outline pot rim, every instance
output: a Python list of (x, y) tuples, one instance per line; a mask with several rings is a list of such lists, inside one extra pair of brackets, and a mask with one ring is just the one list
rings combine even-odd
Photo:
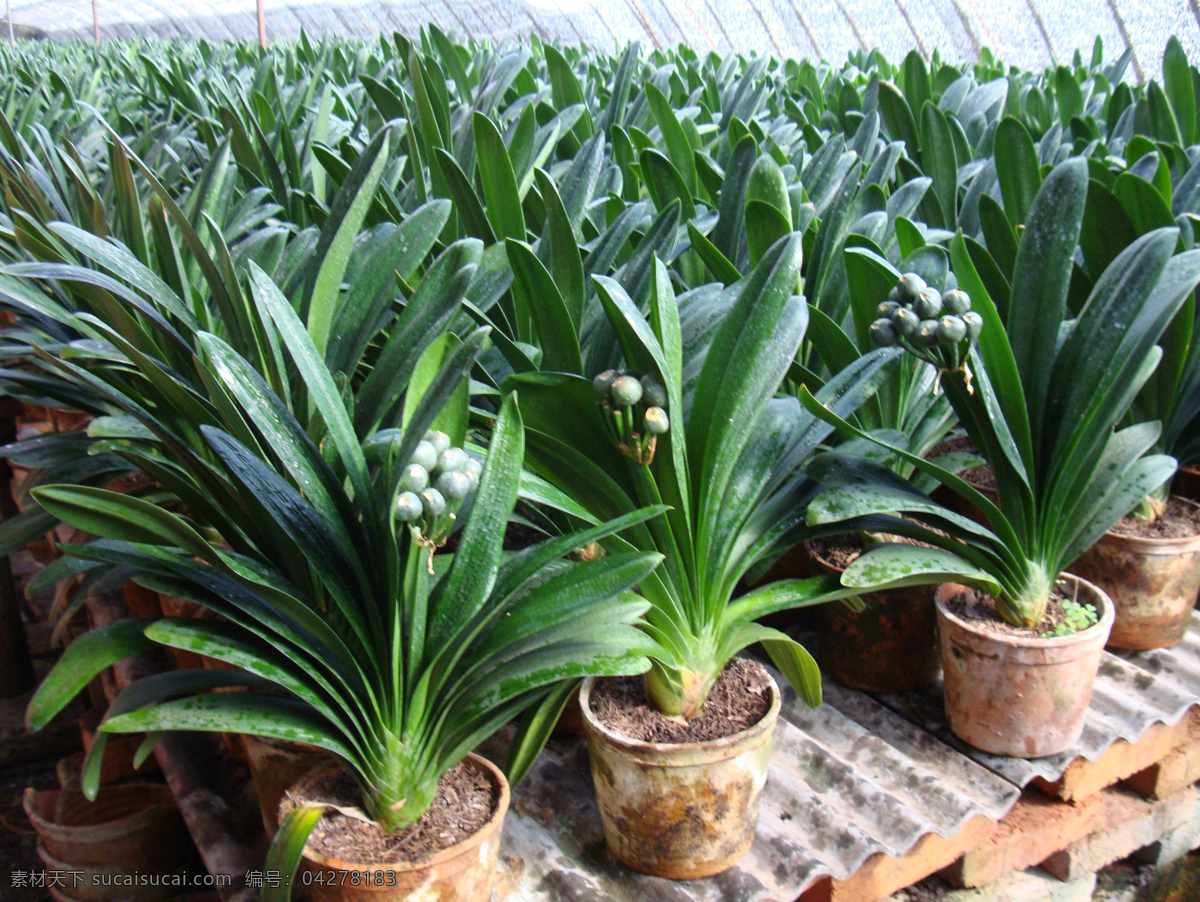
[[(1200, 531), (1190, 536), (1171, 538), (1160, 538), (1122, 535), (1110, 529), (1096, 542), (1121, 547), (1125, 550), (1146, 555), (1172, 556), (1200, 551)], [(1193, 500), (1172, 494), (1170, 498), (1199, 509), (1200, 504)]]
[[(657, 759), (688, 753), (689, 758), (703, 757), (707, 760), (720, 761), (741, 754), (743, 747), (773, 729), (781, 708), (782, 698), (778, 684), (764, 667), (771, 695), (771, 706), (758, 722), (737, 733), (723, 737), (695, 742), (658, 742), (638, 740), (612, 730), (601, 722), (590, 707), (590, 694), (597, 680), (593, 675), (585, 678), (579, 692), (579, 698), (585, 724), (589, 729), (612, 745), (634, 755), (643, 755)], [(680, 766), (686, 766), (697, 763), (691, 760)]]
[(89, 804), (96, 804), (86, 799), (80, 788), (70, 788), (39, 790), (27, 786), (23, 794), (23, 809), (40, 836), (45, 835), (76, 841), (81, 833), (102, 830), (113, 832), (129, 832), (144, 826), (165, 812), (178, 811), (177, 801), (167, 785), (136, 781), (101, 787), (101, 792), (107, 790), (113, 795), (141, 798), (145, 801), (140, 807), (107, 821), (88, 824), (70, 824), (54, 819), (58, 816), (53, 813), (49, 819), (40, 812), (37, 802), (39, 798), (49, 798), (50, 794), (54, 795), (56, 812), (62, 795), (75, 794)]
[[(484, 773), (492, 784), (496, 798), (492, 816), (483, 826), (461, 841), (421, 860), (381, 863), (364, 863), (348, 862), (316, 852), (306, 844), (302, 854), (305, 860), (320, 867), (345, 871), (410, 873), (431, 869), (466, 854), (471, 853), (500, 830), (510, 802), (510, 787), (502, 771), (493, 763), (479, 755), (468, 753), (462, 760)], [(289, 789), (291, 793), (331, 771), (345, 767), (339, 762), (320, 764), (311, 770)]]
[(1066, 636), (1047, 637), (1012, 635), (985, 630), (976, 625), (975, 621), (963, 619), (949, 610), (945, 600), (958, 590), (969, 591), (968, 587), (953, 583), (943, 583), (939, 585), (935, 594), (935, 602), (939, 616), (971, 634), (1002, 645), (1046, 649), (1061, 648), (1088, 643), (1100, 632), (1108, 633), (1115, 619), (1115, 605), (1106, 593), (1092, 582), (1065, 571), (1059, 574), (1059, 579), (1076, 582), (1082, 588), (1092, 594), (1091, 602), (1100, 605), (1101, 611), (1097, 623), (1084, 630)]

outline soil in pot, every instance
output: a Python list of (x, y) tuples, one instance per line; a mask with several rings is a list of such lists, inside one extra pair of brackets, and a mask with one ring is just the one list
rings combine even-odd
[[(417, 822), (405, 830), (389, 834), (374, 824), (335, 811), (324, 815), (308, 840), (298, 881), (309, 899), (386, 902), (417, 898), (438, 902), (488, 902), (495, 880), (501, 828), (509, 801), (509, 787), (502, 773), (487, 760), (471, 754), (440, 779), (434, 803)], [(326, 801), (348, 808), (361, 805), (357, 784), (341, 765), (322, 765), (300, 780), (280, 803), (280, 819), (296, 805), (308, 801)]]
[[(1001, 619), (991, 598), (956, 584), (940, 585), (936, 597), (945, 681), (946, 712), (953, 733), (974, 747), (993, 754), (1025, 758), (1043, 757), (1065, 751), (1075, 744), (1081, 734), (1103, 648), (1114, 618), (1113, 604), (1101, 589), (1078, 577), (1064, 573), (1060, 585), (1061, 597), (1050, 618), (1035, 631), (1014, 627)], [(1057, 623), (1069, 615), (1065, 599), (1093, 607), (1099, 621), (1086, 629), (1063, 636), (1052, 636)]]
[[(936, 636), (937, 621), (934, 600), (936, 586), (929, 585), (865, 594), (859, 598), (867, 607), (858, 613), (839, 603), (824, 604), (817, 610), (819, 634), (818, 655), (822, 671), (844, 685), (866, 692), (885, 693), (907, 691), (934, 685), (940, 672), (941, 663)], [(839, 576), (863, 551), (862, 541), (855, 533), (830, 539), (814, 540), (807, 544), (816, 565), (825, 572)]]
[(729, 664), (717, 682), (701, 714), (685, 725), (662, 716), (646, 702), (641, 679), (584, 680), (581, 698), (594, 786), (608, 848), (619, 861), (640, 872), (676, 879), (689, 879), (719, 874), (739, 862), (753, 842), (760, 795), (766, 781), (772, 736), (780, 705), (779, 689), (759, 663), (740, 659)]
[[(988, 523), (982, 512), (973, 504), (955, 492), (939, 484), (930, 494), (938, 503), (987, 527)], [(995, 504), (998, 498), (994, 470), (990, 464), (984, 464), (961, 471), (958, 476)], [(982, 456), (969, 437), (961, 436), (940, 443), (931, 450), (926, 459), (932, 459), (944, 454), (955, 453), (967, 453)]]
[(1126, 516), (1071, 565), (1071, 571), (1099, 586), (1112, 598), (1116, 608), (1116, 618), (1108, 643), (1110, 647), (1138, 650), (1168, 647), (1178, 644), (1185, 634), (1200, 586), (1200, 504), (1172, 495), (1163, 514), (1152, 522)]

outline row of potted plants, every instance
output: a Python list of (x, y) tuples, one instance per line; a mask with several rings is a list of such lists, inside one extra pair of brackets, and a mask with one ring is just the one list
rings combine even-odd
[[(459, 47), (434, 29), (412, 42), (397, 36), (376, 52), (306, 40), (274, 52), (200, 47), (191, 83), (174, 66), (140, 73), (120, 49), (107, 51), (117, 82), (97, 91), (99, 122), (37, 88), (11, 95), (50, 114), (45, 127), (4, 118), (1, 300), (15, 315), (4, 337), (8, 393), (91, 415), (85, 431), (55, 433), (5, 450), (38, 470), (30, 510), (4, 527), (11, 548), (61, 520), (96, 538), (71, 544), (46, 578), (80, 580), (78, 592), (121, 576), (212, 615), (132, 618), (77, 637), (30, 704), (29, 727), (43, 726), (100, 670), (155, 643), (226, 664), (157, 674), (131, 685), (110, 707), (84, 766), (83, 791), (95, 795), (106, 734), (208, 729), (301, 744), (332, 753), (283, 799), (269, 867), (301, 876), (316, 898), (401, 897), (442, 880), (462, 899), (488, 898), (510, 783), (524, 774), (579, 686), (599, 809), (612, 853), (634, 869), (682, 879), (722, 872), (749, 849), (780, 701), (780, 687), (743, 650), (757, 645), (808, 704), (820, 704), (820, 673), (808, 650), (762, 617), (925, 585), (941, 587), (905, 608), (920, 631), (899, 648), (933, 647), (936, 609), (951, 728), (986, 752), (1034, 757), (1066, 750), (1078, 737), (1100, 656), (1115, 618), (1135, 607), (1070, 568), (1135, 507), (1162, 518), (1161, 491), (1192, 444), (1195, 300), (1200, 252), (1191, 249), (1197, 165), (1167, 137), (1138, 144), (1138, 110), (1160, 109), (1154, 89), (1135, 95), (1099, 57), (1077, 66), (1089, 100), (1077, 105), (1056, 76), (1060, 123), (1044, 124), (1035, 75), (863, 57), (837, 73), (803, 64), (674, 55)], [(795, 547), (850, 535), (866, 549), (846, 566), (796, 578), (761, 579)], [(519, 722), (504, 773), (471, 751), (512, 719)], [(1169, 95), (1178, 144), (1197, 131), (1173, 61)], [(992, 498), (968, 481), (981, 460), (991, 468)], [(934, 500), (939, 484), (973, 508), (973, 516)], [(974, 451), (943, 450), (957, 420)], [(506, 549), (511, 523), (538, 535)], [(1186, 614), (1196, 589), (1172, 587)]]

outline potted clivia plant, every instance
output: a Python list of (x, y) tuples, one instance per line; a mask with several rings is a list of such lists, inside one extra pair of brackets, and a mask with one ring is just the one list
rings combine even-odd
[[(1138, 506), (1094, 543), (1072, 566), (1072, 571), (1104, 589), (1115, 603), (1116, 615), (1108, 646), (1140, 651), (1177, 645), (1184, 637), (1200, 586), (1200, 504), (1176, 491), (1178, 480), (1174, 476), (1150, 493)], [(1173, 456), (1182, 464), (1200, 457), (1200, 340), (1193, 292), (1158, 343), (1164, 355), (1153, 377), (1140, 391), (1125, 420), (1128, 424), (1159, 421), (1163, 430), (1153, 450)]]
[[(1160, 434), (1157, 422), (1113, 430), (1162, 356), (1155, 343), (1200, 280), (1200, 250), (1176, 255), (1177, 229), (1161, 228), (1135, 241), (1106, 268), (1076, 318), (1069, 317), (1067, 292), (1088, 184), (1087, 166), (1077, 158), (1052, 169), (1034, 200), (1017, 255), (1007, 309), (1007, 333), (959, 235), (952, 243), (952, 263), (975, 316), (959, 325), (926, 321), (911, 330), (896, 326), (897, 311), (913, 307), (911, 285), (901, 283), (900, 307), (874, 328), (881, 345), (899, 345), (940, 367), (941, 383), (969, 436), (994, 469), (998, 496), (994, 504), (958, 477), (895, 446), (889, 449), (982, 510), (990, 529), (939, 506), (907, 482), (868, 460), (829, 455), (815, 462), (810, 472), (831, 489), (807, 508), (810, 523), (829, 523), (842, 518), (907, 511), (888, 531), (937, 547), (888, 544), (870, 550), (846, 569), (842, 584), (862, 590), (906, 583), (916, 571), (948, 580), (937, 596), (948, 720), (955, 734), (985, 752), (1039, 758), (1073, 746), (1082, 729), (1100, 656), (1114, 618), (1113, 603), (1100, 588), (1064, 570), (1098, 538), (1175, 470), (1174, 458), (1149, 452)], [(867, 436), (803, 391), (804, 406), (849, 436)]]
[[(200, 360), (224, 401), (217, 423), (201, 424), (191, 445), (157, 421), (135, 400), (123, 401), (130, 422), (109, 446), (135, 461), (154, 461), (165, 490), (201, 502), (200, 489), (212, 490), (204, 524), (132, 496), (86, 486), (42, 486), (35, 495), (39, 505), (98, 539), (68, 549), (81, 558), (129, 567), (142, 586), (200, 604), (220, 617), (212, 619), (134, 618), (89, 632), (74, 642), (32, 699), (27, 717), (32, 730), (44, 725), (103, 668), (154, 643), (202, 653), (236, 668), (160, 673), (135, 682), (112, 703), (85, 765), (84, 788), (94, 793), (105, 734), (213, 729), (305, 743), (336, 755), (338, 765), (321, 767), (293, 787), (267, 866), (296, 877), (266, 895), (283, 899), (299, 883), (318, 899), (404, 898), (429, 881), (445, 880), (453, 899), (486, 901), (491, 891), (509, 784), (499, 769), (470, 751), (501, 726), (527, 712), (512, 749), (507, 774), (516, 780), (533, 760), (566, 693), (581, 676), (643, 673), (653, 643), (633, 624), (650, 605), (630, 590), (656, 567), (660, 555), (636, 550), (599, 559), (570, 560), (571, 552), (657, 515), (654, 506), (508, 554), (501, 550), (505, 527), (529, 474), (523, 472), (524, 433), (515, 395), (503, 399), (482, 465), (440, 430), (451, 396), (462, 406), (447, 421), (465, 423), (466, 394), (458, 391), (482, 338), (474, 335), (431, 382), (403, 425), (359, 442), (332, 377), (289, 304), (273, 294), (268, 301), (282, 342), (327, 430), (319, 448), (261, 377), (220, 338), (202, 333)], [(454, 832), (428, 826), (439, 816), (460, 825)], [(457, 530), (454, 555), (434, 553)]]
[[(626, 370), (599, 372), (592, 381), (576, 375), (543, 373), (512, 376), (505, 385), (518, 387), (526, 404), (531, 467), (598, 517), (609, 518), (662, 502), (668, 514), (622, 532), (605, 543), (610, 552), (631, 546), (664, 555), (664, 563), (638, 585), (650, 605), (641, 628), (658, 644), (645, 680), (584, 680), (580, 697), (600, 814), (608, 846), (617, 858), (637, 871), (678, 879), (718, 874), (740, 860), (752, 843), (781, 692), (763, 667), (736, 655), (758, 642), (808, 704), (820, 703), (820, 675), (810, 654), (787, 634), (754, 621), (770, 613), (854, 596), (831, 575), (777, 581), (732, 598), (746, 571), (808, 537), (803, 503), (819, 489), (803, 475), (802, 464), (832, 430), (803, 411), (795, 398), (775, 397), (803, 337), (807, 319), (805, 302), (798, 294), (802, 237), (792, 232), (766, 251), (749, 277), (730, 287), (731, 303), (702, 354), (704, 363), (693, 384), (684, 384), (683, 338), (674, 292), (665, 267), (655, 260), (647, 319), (617, 281), (598, 276), (597, 291), (622, 347)], [(876, 386), (896, 353), (876, 350), (836, 377), (821, 392), (838, 410), (848, 415)]]
[[(861, 596), (862, 610), (852, 610), (843, 605), (825, 605), (817, 610), (818, 658), (823, 673), (845, 685), (875, 694), (905, 691), (934, 685), (942, 669), (936, 636), (935, 583), (900, 587)], [(957, 471), (983, 462), (976, 455), (938, 448), (958, 423), (944, 392), (933, 392), (938, 368), (911, 354), (892, 363), (887, 380), (849, 419), (865, 431), (879, 434), (916, 456), (934, 458), (940, 467)], [(807, 339), (830, 371), (837, 372), (876, 346), (871, 324), (883, 317), (889, 322), (899, 307), (897, 283), (901, 274), (887, 259), (869, 248), (857, 247), (844, 251), (851, 315), (845, 331), (819, 310), (813, 312)], [(927, 245), (914, 249), (900, 264), (909, 273), (906, 282), (913, 290), (913, 303), (927, 319), (954, 314), (966, 317), (960, 329), (975, 321), (962, 292), (954, 290), (945, 249)], [(896, 538), (885, 534), (862, 532), (811, 540), (805, 544), (813, 567), (840, 576), (846, 566), (870, 546)], [(874, 452), (892, 471), (929, 491), (938, 484), (904, 460), (888, 457), (879, 447), (852, 441), (841, 449), (848, 453)], [(874, 328), (914, 328), (921, 320), (911, 308), (897, 317), (899, 324)]]

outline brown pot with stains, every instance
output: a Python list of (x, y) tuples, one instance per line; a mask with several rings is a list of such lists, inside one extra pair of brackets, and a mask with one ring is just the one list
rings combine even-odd
[[(118, 880), (135, 874), (174, 876), (197, 866), (195, 847), (169, 788), (161, 784), (129, 783), (101, 788), (95, 802), (89, 802), (80, 790), (37, 791), (26, 789), (23, 807), (38, 835), (38, 854), (50, 869), (82, 872), (81, 887), (70, 890), (81, 899), (148, 902), (169, 897), (178, 887), (160, 886), (139, 887), (136, 892)], [(108, 877), (106, 881), (92, 880), (92, 875)]]
[(1150, 538), (1123, 536), (1110, 531), (1093, 544), (1070, 568), (1073, 573), (1096, 584), (1110, 596), (1115, 606), (1115, 621), (1108, 642), (1109, 647), (1138, 650), (1172, 647), (1183, 639), (1200, 587), (1200, 536), (1181, 538)]
[(1100, 588), (1072, 574), (1061, 574), (1068, 593), (1095, 607), (1099, 615), (1096, 625), (1072, 635), (1046, 638), (991, 632), (978, 623), (962, 619), (948, 609), (947, 603), (965, 588), (954, 584), (939, 585), (936, 598), (945, 682), (945, 707), (951, 730), (968, 744), (988, 753), (1031, 759), (1059, 753), (1072, 747), (1081, 734), (1101, 656), (1114, 619), (1114, 604)]
[[(492, 787), (495, 803), (493, 814), (486, 824), (466, 839), (419, 862), (386, 864), (352, 863), (324, 856), (306, 847), (297, 879), (311, 902), (413, 902), (489, 902), (494, 886), (501, 882), (497, 867), (502, 824), (510, 802), (509, 785), (502, 772), (486, 759), (470, 753), (463, 761), (484, 775)], [(304, 799), (309, 796), (308, 787), (342, 765), (319, 766), (296, 784), (291, 793)]]
[(716, 875), (734, 866), (748, 851), (754, 839), (760, 795), (766, 782), (773, 733), (782, 701), (777, 684), (770, 682), (771, 704), (767, 714), (753, 726), (733, 736), (693, 743), (660, 743), (635, 740), (610, 730), (597, 719), (588, 702), (596, 679), (585, 679), (580, 695), (596, 797), (608, 848), (618, 860), (635, 871), (673, 879), (690, 879)]
[(241, 734), (241, 747), (259, 803), (264, 827), (268, 837), (273, 837), (278, 827), (279, 806), (285, 792), (316, 767), (333, 763), (336, 759), (329, 753), (310, 745), (246, 734)]
[[(935, 584), (865, 594), (859, 597), (866, 607), (858, 613), (839, 603), (820, 605), (818, 612), (819, 643), (818, 654), (822, 671), (845, 686), (871, 693), (893, 693), (928, 687), (935, 683), (942, 667), (937, 640), (937, 616), (934, 602)], [(841, 577), (844, 569), (825, 559), (818, 548), (809, 545), (813, 564), (821, 571)]]

